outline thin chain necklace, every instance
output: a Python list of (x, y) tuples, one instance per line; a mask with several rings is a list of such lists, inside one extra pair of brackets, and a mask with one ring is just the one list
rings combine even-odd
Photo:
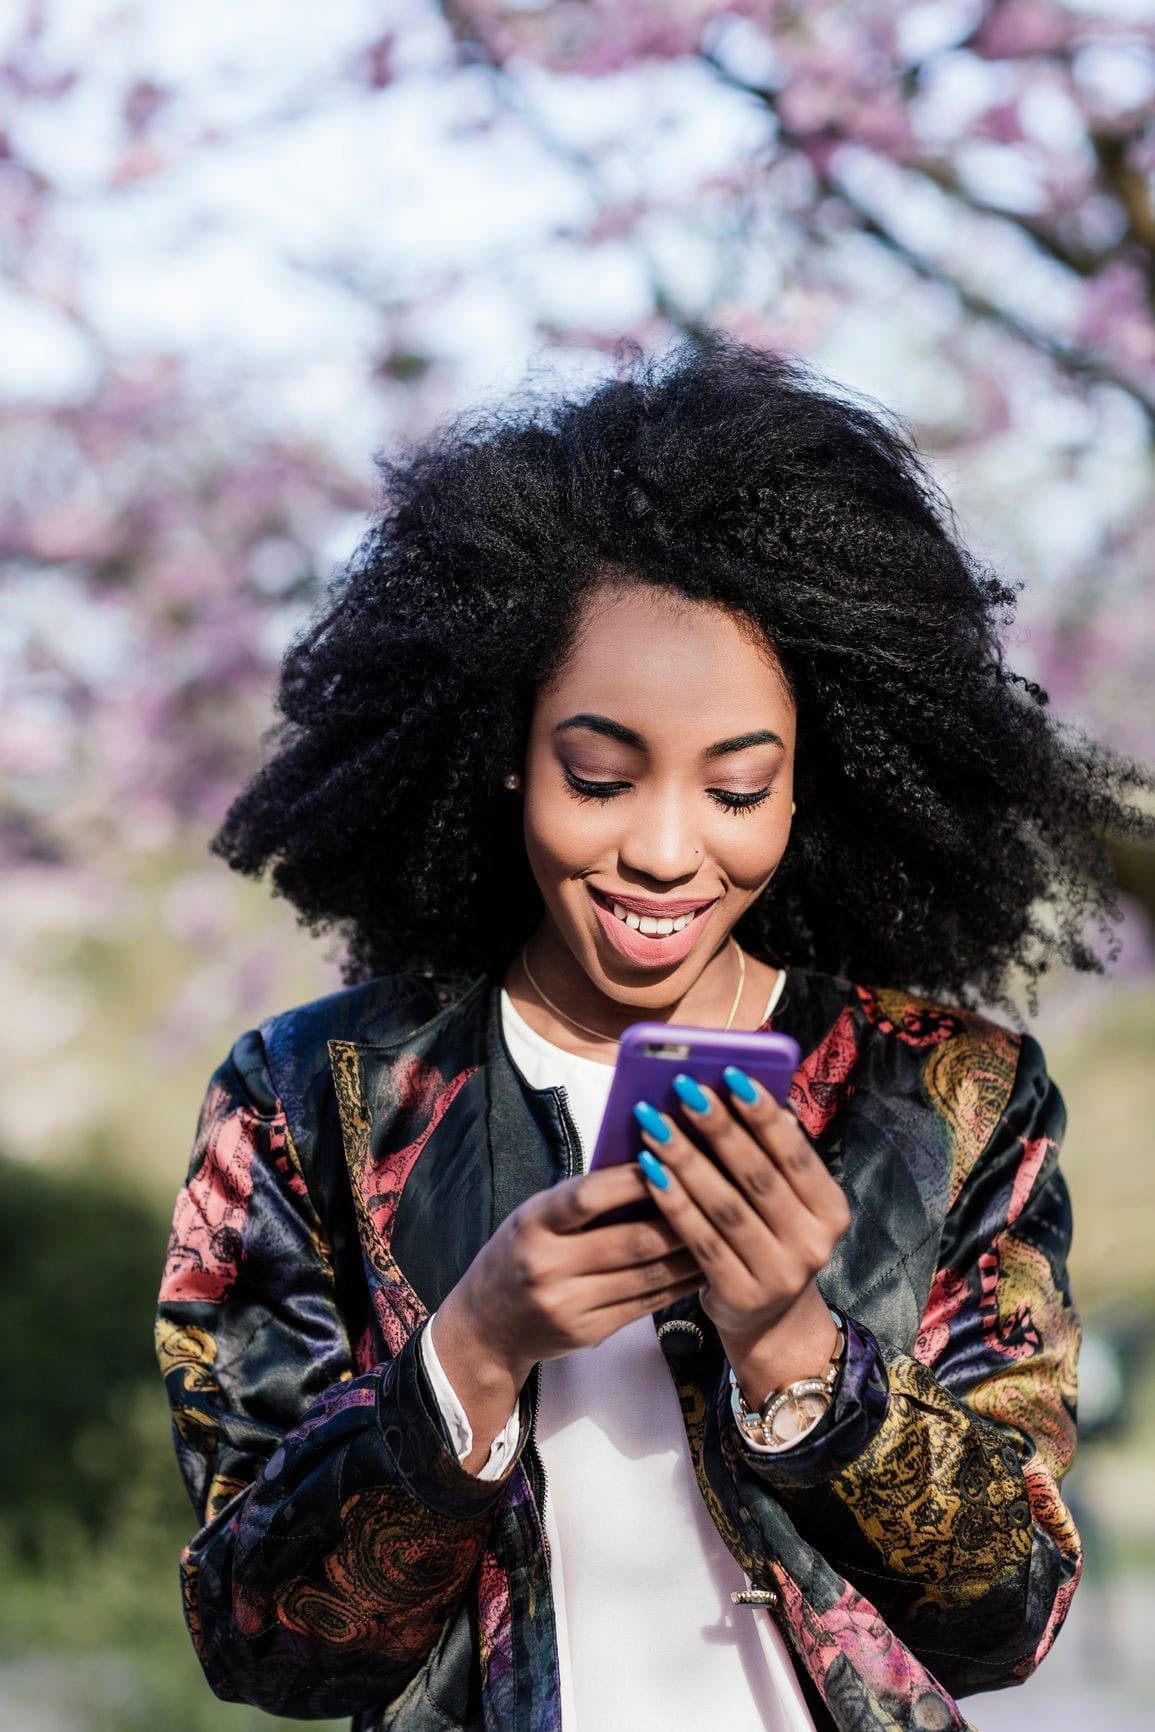
[[(519, 954), (526, 977), (541, 1000), (558, 1016), (580, 1030), (603, 1040), (611, 1040), (620, 1045), (620, 1037), (613, 1037), (600, 1030), (592, 1028), (574, 1018), (559, 1007), (546, 995), (530, 969), (526, 952), (524, 948)], [(741, 999), (746, 977), (746, 956), (740, 945), (732, 937), (731, 942), (737, 951), (739, 964), (739, 981), (723, 1030), (730, 1030)]]

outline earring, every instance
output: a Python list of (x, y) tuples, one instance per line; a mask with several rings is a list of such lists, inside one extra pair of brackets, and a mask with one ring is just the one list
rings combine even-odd
[(796, 811), (796, 803), (792, 801), (792, 805), (791, 810), (793, 816)]
[(505, 788), (511, 791), (516, 791), (520, 789), (522, 784), (521, 774), (515, 771), (510, 771), (503, 777), (503, 784)]

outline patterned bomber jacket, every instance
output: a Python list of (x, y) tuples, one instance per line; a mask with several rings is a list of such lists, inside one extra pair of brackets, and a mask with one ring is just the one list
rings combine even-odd
[[(498, 1223), (531, 1193), (580, 1168), (581, 1154), (563, 1088), (531, 1089), (513, 1065), (501, 1029), (499, 981), (483, 974), (462, 992), (420, 976), (390, 976), (279, 1016), (239, 1040), (211, 1083), (172, 1230), (156, 1330), (181, 1467), (201, 1525), (180, 1560), (186, 1623), (216, 1695), (301, 1720), (352, 1715), (353, 1732), (556, 1732), (560, 1719), (556, 1642), (542, 1519), (545, 1490), (532, 1430), (537, 1372), (523, 1391), (520, 1451), (500, 1481), (481, 1481), (460, 1467), (422, 1369), (420, 1330)], [(1080, 1542), (1058, 1488), (1072, 1457), (1078, 1324), (1065, 1279), (1070, 1207), (1056, 1160), (1066, 1114), (1036, 1041), (969, 1012), (795, 967), (771, 1023), (801, 1043), (791, 1096), (803, 1126), (847, 1193), (853, 1221), (818, 1284), (851, 1321), (851, 1344), (833, 1404), (817, 1433), (785, 1457), (751, 1452), (732, 1421), (721, 1343), (694, 1295), (656, 1316), (695, 1319), (705, 1344), (676, 1355), (693, 1331), (662, 1337), (701, 1494), (735, 1563), (735, 1586), (763, 1589), (780, 1626), (819, 1728), (863, 1731), (967, 1728), (954, 1696), (1019, 1682), (1035, 1668), (1058, 1632), (1080, 1574)]]

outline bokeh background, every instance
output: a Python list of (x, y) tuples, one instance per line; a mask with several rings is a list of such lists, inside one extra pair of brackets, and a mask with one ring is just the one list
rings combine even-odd
[[(215, 1702), (202, 1682), (180, 1619), (175, 1561), (192, 1519), (174, 1466), (149, 1332), (168, 1219), (207, 1075), (239, 1031), (337, 982), (332, 942), (300, 932), (287, 909), (208, 858), (206, 839), (261, 750), (277, 658), (359, 536), (374, 498), (373, 452), (419, 435), (446, 413), (530, 383), (577, 387), (614, 369), (623, 336), (656, 350), (709, 324), (794, 352), (907, 417), (979, 552), (1024, 584), (1009, 654), (1064, 719), (1149, 762), (1155, 759), (1155, 495), (1155, 10), (1149, 0), (950, 0), (711, 4), (708, 0), (325, 0), (9, 0), (0, 13), (0, 848), (0, 1732), (252, 1732), (266, 1717)], [(971, 1702), (979, 1729), (1155, 1726), (1148, 1632), (1155, 1610), (1155, 1136), (1155, 859), (1119, 845), (1120, 894), (1110, 975), (1047, 977), (1032, 1020), (1070, 1109), (1066, 1164), (1077, 1210), (1073, 1279), (1093, 1336), (1084, 1358), (1083, 1450), (1069, 1484), (1088, 1540), (1088, 1576), (1054, 1653), (1027, 1687)]]

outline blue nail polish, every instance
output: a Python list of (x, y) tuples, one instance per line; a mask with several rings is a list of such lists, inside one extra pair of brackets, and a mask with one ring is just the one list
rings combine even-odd
[(655, 1107), (647, 1101), (640, 1101), (635, 1104), (633, 1111), (642, 1128), (663, 1144), (669, 1142), (672, 1137), (672, 1131)]
[(736, 1066), (727, 1066), (723, 1072), (724, 1079), (732, 1093), (745, 1104), (751, 1105), (756, 1103), (758, 1096), (754, 1083), (746, 1073)]
[(694, 1078), (684, 1073), (678, 1073), (673, 1080), (673, 1087), (680, 1100), (695, 1112), (704, 1114), (710, 1110), (710, 1101)]
[(646, 1178), (660, 1190), (665, 1190), (669, 1188), (670, 1181), (666, 1170), (659, 1159), (649, 1149), (644, 1149), (638, 1152), (637, 1160)]

